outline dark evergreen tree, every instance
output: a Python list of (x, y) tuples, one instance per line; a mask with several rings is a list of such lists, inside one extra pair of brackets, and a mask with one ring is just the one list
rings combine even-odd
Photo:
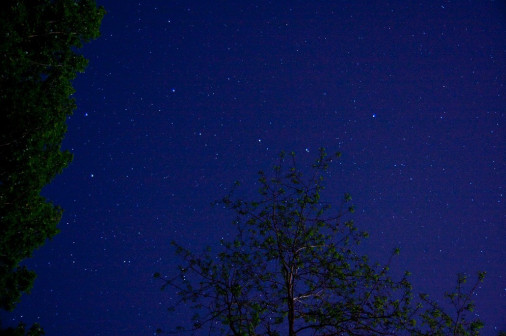
[[(335, 209), (321, 198), (323, 179), (329, 164), (335, 158), (328, 158), (323, 148), (308, 177), (298, 169), (293, 155), (281, 155), (272, 177), (259, 172), (260, 195), (257, 200), (247, 201), (227, 196), (220, 203), (238, 214), (233, 224), (238, 229), (234, 240), (221, 242), (222, 250), (216, 253), (207, 250), (200, 256), (175, 243), (177, 251), (185, 261), (175, 277), (166, 277), (156, 272), (155, 277), (163, 280), (163, 288), (170, 286), (176, 288), (182, 303), (187, 303), (194, 309), (193, 326), (178, 329), (179, 332), (208, 328), (213, 335), (360, 335), (476, 335), (481, 323), (474, 320), (468, 323), (463, 312), (471, 309), (469, 298), (461, 292), (464, 277), (459, 278), (458, 294), (448, 296), (455, 302), (459, 315), (452, 317), (424, 295), (423, 300), (429, 304), (425, 310), (413, 301), (412, 289), (407, 272), (401, 279), (395, 280), (388, 275), (390, 261), (383, 265), (371, 263), (368, 258), (355, 252), (355, 246), (368, 234), (358, 230), (353, 221), (345, 217), (354, 211), (349, 194), (345, 194), (341, 205)], [(394, 250), (392, 257), (400, 251)]]
[(0, 185), (0, 309), (13, 310), (23, 292), (29, 292), (36, 274), (19, 263), (31, 256), (32, 252), (57, 233), (57, 226), (63, 211), (40, 195), (41, 189), (72, 160), (72, 155), (67, 151), (61, 151), (61, 143), (66, 131), (66, 119), (76, 107), (71, 97), (73, 90), (71, 82), (78, 72), (82, 72), (87, 64), (85, 58), (75, 52), (84, 43), (99, 36), (99, 27), (105, 11), (90, 0), (5, 0), (0, 5)]

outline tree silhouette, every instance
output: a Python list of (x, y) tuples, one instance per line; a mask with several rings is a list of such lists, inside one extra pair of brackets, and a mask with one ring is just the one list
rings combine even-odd
[[(281, 155), (272, 177), (259, 172), (260, 198), (254, 201), (235, 200), (230, 194), (219, 203), (237, 213), (234, 223), (238, 233), (232, 241), (221, 240), (222, 250), (214, 254), (209, 249), (199, 256), (175, 243), (176, 251), (185, 261), (176, 276), (168, 277), (156, 272), (155, 277), (163, 280), (163, 288), (170, 286), (176, 288), (181, 299), (177, 304), (188, 303), (194, 311), (193, 325), (188, 328), (179, 327), (176, 332), (193, 331), (208, 327), (211, 334), (232, 335), (401, 335), (450, 335), (442, 333), (453, 327), (457, 335), (468, 335), (462, 332), (480, 329), (480, 322), (467, 323), (462, 312), (453, 320), (449, 314), (441, 315), (441, 308), (424, 296), (422, 297), (430, 306), (423, 312), (421, 304), (415, 305), (407, 272), (400, 280), (393, 280), (388, 274), (391, 259), (384, 265), (372, 264), (367, 257), (357, 254), (353, 249), (368, 234), (358, 230), (352, 220), (345, 218), (354, 211), (350, 196), (345, 194), (341, 205), (336, 209), (319, 197), (324, 188), (323, 179), (329, 165), (339, 154), (330, 159), (322, 148), (307, 179), (297, 167), (294, 155)], [(452, 296), (459, 308), (472, 309), (466, 296)], [(399, 253), (397, 248), (391, 255)]]
[[(19, 263), (30, 256), (33, 251), (58, 232), (57, 226), (63, 211), (40, 195), (42, 188), (46, 185), (69, 164), (73, 156), (67, 151), (61, 151), (61, 143), (66, 131), (66, 119), (76, 106), (70, 95), (74, 92), (71, 83), (77, 73), (83, 71), (88, 61), (75, 51), (85, 42), (98, 37), (100, 23), (105, 11), (90, 0), (32, 0), (10, 1), (0, 3), (0, 28), (2, 35), (0, 42), (0, 99), (1, 103), (0, 124), (0, 309), (11, 311), (19, 301), (22, 293), (30, 291), (36, 274)], [(35, 327), (30, 333), (36, 333)], [(25, 327), (20, 325), (19, 330)]]

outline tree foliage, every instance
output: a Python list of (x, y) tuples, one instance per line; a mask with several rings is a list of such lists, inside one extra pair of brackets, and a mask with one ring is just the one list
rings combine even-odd
[[(294, 154), (289, 155), (281, 154), (272, 177), (259, 171), (259, 199), (247, 201), (227, 196), (220, 203), (237, 214), (233, 224), (238, 231), (234, 239), (221, 241), (222, 250), (214, 253), (209, 249), (198, 255), (174, 243), (177, 252), (185, 262), (173, 278), (156, 273), (154, 277), (163, 280), (163, 288), (170, 286), (176, 289), (182, 303), (189, 304), (194, 311), (193, 326), (177, 329), (177, 333), (184, 331), (192, 332), (208, 327), (211, 334), (238, 335), (398, 335), (402, 334), (431, 335), (473, 335), (462, 331), (479, 329), (480, 323), (466, 323), (461, 309), (456, 319), (436, 313), (441, 308), (424, 296), (429, 307), (423, 311), (421, 304), (414, 304), (411, 284), (408, 280), (409, 272), (396, 281), (388, 275), (391, 259), (384, 265), (370, 263), (368, 258), (355, 252), (355, 247), (368, 235), (358, 229), (348, 215), (354, 211), (350, 195), (345, 194), (339, 207), (333, 208), (332, 203), (320, 199), (324, 188), (323, 179), (329, 165), (337, 157), (329, 157), (322, 148), (320, 154), (307, 178), (297, 167)], [(469, 297), (459, 294), (450, 296), (460, 308), (468, 309)], [(457, 333), (443, 333), (453, 328)], [(400, 251), (394, 250), (392, 257)]]
[(485, 276), (485, 272), (479, 272), (476, 281), (470, 290), (464, 288), (469, 276), (462, 274), (458, 274), (456, 287), (454, 291), (443, 294), (452, 310), (448, 312), (439, 304), (435, 301), (429, 298), (428, 294), (419, 294), (421, 302), (425, 303), (427, 307), (421, 314), (420, 318), (425, 328), (421, 331), (416, 329), (412, 331), (414, 335), (422, 335), (441, 336), (448, 335), (471, 336), (479, 335), (479, 331), (484, 325), (482, 321), (476, 318), (471, 317), (468, 315), (473, 314), (475, 307), (472, 300), (472, 296), (478, 288), (479, 284), (483, 282)]
[(45, 335), (44, 331), (39, 324), (35, 323), (31, 327), (27, 329), (25, 324), (22, 322), (20, 323), (19, 323), (17, 327), (11, 327), (4, 329), (0, 329), (0, 336), (38, 336)]
[(73, 111), (75, 104), (71, 96), (74, 92), (71, 82), (78, 72), (83, 72), (87, 62), (84, 57), (76, 53), (76, 49), (99, 35), (99, 26), (105, 11), (90, 0), (7, 0), (0, 3), (0, 100), (1, 104), (0, 127), (0, 309), (13, 310), (23, 292), (29, 292), (36, 274), (19, 263), (29, 257), (35, 249), (57, 233), (57, 226), (63, 211), (40, 195), (42, 188), (46, 185), (69, 164), (72, 158), (70, 152), (61, 150), (61, 143), (66, 131), (66, 119)]

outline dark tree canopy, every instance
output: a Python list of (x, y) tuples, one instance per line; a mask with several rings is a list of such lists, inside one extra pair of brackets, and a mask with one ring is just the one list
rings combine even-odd
[[(176, 332), (186, 331), (192, 333), (207, 327), (212, 335), (382, 335), (477, 335), (482, 323), (477, 320), (468, 320), (465, 313), (473, 309), (469, 294), (463, 292), (464, 276), (459, 277), (457, 291), (447, 296), (455, 305), (456, 313), (448, 314), (437, 304), (424, 295), (419, 299), (414, 299), (408, 273), (396, 281), (388, 274), (390, 261), (383, 265), (371, 263), (367, 257), (355, 252), (355, 246), (368, 235), (358, 230), (348, 215), (354, 212), (350, 196), (345, 194), (342, 203), (337, 207), (321, 198), (324, 176), (330, 163), (339, 156), (329, 158), (323, 149), (306, 177), (296, 165), (295, 156), (282, 154), (272, 176), (259, 172), (260, 190), (258, 200), (248, 201), (227, 196), (220, 203), (237, 214), (234, 224), (237, 233), (233, 240), (221, 242), (222, 250), (214, 253), (209, 249), (198, 255), (175, 243), (178, 254), (182, 256), (184, 263), (174, 277), (154, 274), (164, 282), (162, 289), (168, 286), (175, 288), (181, 300), (177, 304), (189, 304), (195, 312), (192, 326), (179, 328)], [(391, 257), (398, 253), (396, 248)]]
[(36, 274), (19, 263), (31, 256), (32, 252), (57, 233), (57, 226), (63, 211), (40, 195), (42, 188), (46, 185), (69, 164), (72, 158), (70, 152), (61, 150), (61, 145), (66, 129), (66, 119), (73, 111), (75, 104), (71, 96), (74, 91), (71, 82), (78, 72), (84, 71), (87, 62), (85, 58), (75, 52), (84, 43), (99, 36), (100, 23), (105, 12), (91, 0), (25, 0), (19, 1), (7, 0), (0, 3), (0, 30), (2, 35), (0, 42), (0, 212), (0, 309), (13, 310), (23, 292), (29, 292)]

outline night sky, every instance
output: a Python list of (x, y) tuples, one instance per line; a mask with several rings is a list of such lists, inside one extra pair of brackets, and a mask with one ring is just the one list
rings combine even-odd
[(11, 324), (40, 322), (48, 335), (152, 335), (157, 328), (169, 329), (190, 313), (183, 308), (172, 314), (166, 310), (175, 295), (171, 290), (160, 292), (160, 283), (151, 278), (154, 272), (173, 273), (178, 262), (169, 243), (173, 239), (198, 252), (206, 245), (217, 246), (220, 238), (230, 235), (232, 214), (209, 204), (225, 195), (235, 180), (242, 180), (246, 198), (256, 194), (256, 171), (271, 169), (280, 150), (295, 151), (300, 165), (309, 165), (317, 156), (319, 146), (344, 154), (331, 169), (326, 189), (336, 203), (349, 191), (357, 211), (352, 217), (359, 228), (371, 233), (362, 250), (373, 260), (385, 262), (393, 247), (400, 247), (401, 253), (391, 268), (411, 271), (415, 292), (428, 292), (435, 299), (454, 287), (457, 272), (475, 273), (484, 269), (488, 276), (475, 297), (479, 316), (486, 324), (482, 335), (494, 335), (506, 326), (506, 212), (504, 195), (506, 164), (505, 125), (506, 117), (506, 6), (504, 1), (217, 1), (99, 1), (108, 12), (102, 23), (102, 36), (82, 49), (90, 64), (75, 81), (77, 109), (68, 122), (68, 130), (63, 146), (75, 153), (73, 163), (44, 190), (44, 195), (65, 209), (60, 234), (40, 248), (26, 264), (39, 274), (31, 295), (25, 295), (13, 314), (8, 315)]

